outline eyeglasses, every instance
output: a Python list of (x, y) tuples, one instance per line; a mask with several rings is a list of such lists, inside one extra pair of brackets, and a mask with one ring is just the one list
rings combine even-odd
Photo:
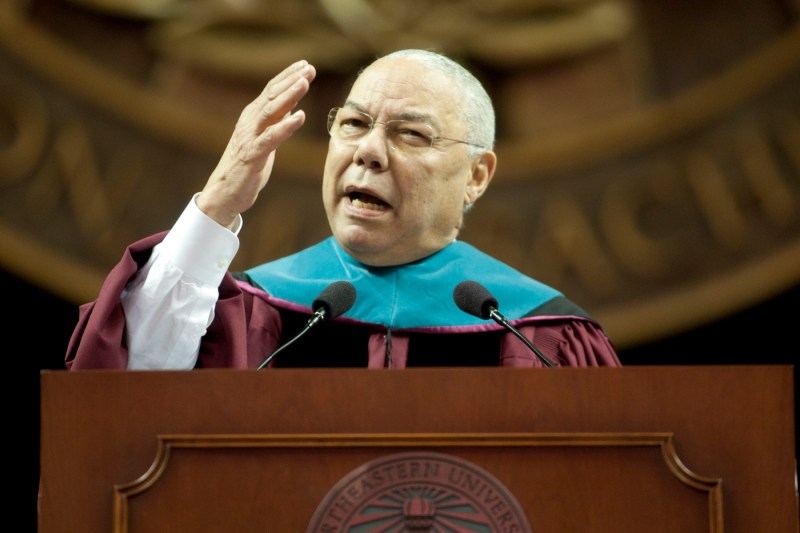
[(430, 125), (425, 123), (399, 119), (382, 122), (376, 120), (369, 114), (348, 108), (334, 107), (329, 111), (327, 119), (327, 129), (330, 135), (345, 144), (356, 144), (372, 131), (375, 124), (383, 124), (391, 146), (404, 151), (410, 152), (433, 147), (435, 143), (443, 140), (466, 144), (480, 148), (485, 148), (467, 141), (438, 136)]

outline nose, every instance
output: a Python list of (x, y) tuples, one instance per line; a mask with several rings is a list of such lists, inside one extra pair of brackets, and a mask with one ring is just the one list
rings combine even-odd
[(359, 165), (363, 165), (370, 169), (378, 171), (382, 171), (388, 169), (388, 149), (394, 149), (388, 136), (384, 123), (376, 121), (370, 131), (358, 142), (357, 147), (354, 153), (354, 162)]

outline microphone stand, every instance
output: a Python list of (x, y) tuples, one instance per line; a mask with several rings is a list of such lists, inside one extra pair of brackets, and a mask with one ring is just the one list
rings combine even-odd
[(555, 367), (556, 365), (548, 358), (543, 354), (523, 335), (515, 328), (493, 307), (489, 307), (489, 316), (498, 323), (510, 331), (524, 343), (528, 348), (532, 350), (541, 361), (548, 367)]
[(261, 370), (269, 364), (273, 360), (276, 355), (292, 344), (306, 333), (310, 329), (325, 318), (326, 309), (323, 307), (314, 312), (314, 315), (309, 320), (303, 329), (294, 337), (289, 341), (281, 346), (266, 358), (262, 362), (255, 370)]

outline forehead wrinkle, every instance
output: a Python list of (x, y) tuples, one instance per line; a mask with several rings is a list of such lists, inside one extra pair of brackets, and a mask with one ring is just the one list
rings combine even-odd
[[(457, 109), (447, 105), (447, 101), (454, 105), (458, 97), (453, 91), (453, 87), (446, 79), (442, 79), (442, 73), (411, 61), (410, 69), (389, 67), (393, 64), (406, 64), (405, 60), (385, 64), (379, 62), (368, 68), (363, 72), (353, 87), (346, 104), (362, 112), (376, 116), (365, 107), (374, 104), (382, 109), (386, 106), (398, 109), (399, 114), (387, 117), (386, 120), (398, 119), (423, 122), (440, 129), (443, 124), (448, 124), (453, 120), (460, 121), (461, 116)], [(366, 102), (360, 105), (356, 100)], [(409, 79), (416, 77), (420, 80)]]
[[(388, 117), (387, 120), (402, 120), (412, 122), (421, 122), (429, 124), (436, 122), (434, 115), (426, 113), (411, 111), (405, 111), (398, 114)], [(351, 100), (347, 100), (344, 105), (345, 107), (349, 107), (367, 115), (372, 116), (372, 115), (367, 108)]]

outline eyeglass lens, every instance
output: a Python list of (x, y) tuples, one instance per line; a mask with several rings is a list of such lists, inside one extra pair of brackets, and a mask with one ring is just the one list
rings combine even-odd
[(397, 148), (410, 150), (431, 147), (436, 137), (435, 133), (430, 125), (424, 123), (404, 120), (376, 121), (369, 114), (346, 108), (334, 108), (328, 113), (328, 132), (343, 143), (356, 143), (361, 141), (365, 136), (371, 132), (376, 124), (382, 124), (385, 129), (385, 133), (391, 144)]

